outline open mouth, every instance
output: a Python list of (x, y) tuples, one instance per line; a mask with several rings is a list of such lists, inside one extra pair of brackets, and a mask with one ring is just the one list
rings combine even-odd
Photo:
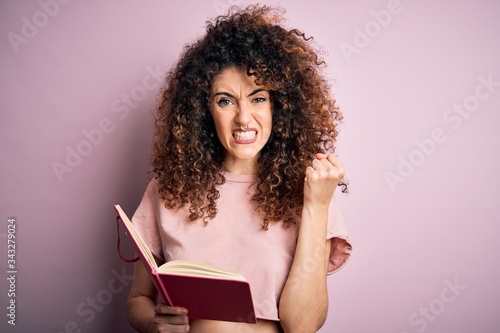
[(233, 139), (234, 137), (236, 143), (252, 143), (256, 140), (257, 136), (257, 131), (255, 130), (245, 130), (247, 131), (235, 130), (237, 131), (233, 131)]
[(244, 131), (246, 132), (240, 131), (237, 131), (233, 132), (233, 137), (238, 140), (249, 140), (253, 139), (256, 135), (257, 132), (255, 131)]

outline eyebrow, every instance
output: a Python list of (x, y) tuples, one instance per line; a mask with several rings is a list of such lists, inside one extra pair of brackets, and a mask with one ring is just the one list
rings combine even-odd
[[(214, 94), (214, 97), (220, 95), (224, 95), (233, 98), (235, 98), (235, 96), (228, 92), (218, 92)], [(248, 97), (252, 96), (262, 91), (266, 91), (264, 90), (266, 89), (260, 88), (254, 90), (248, 95), (246, 96)]]

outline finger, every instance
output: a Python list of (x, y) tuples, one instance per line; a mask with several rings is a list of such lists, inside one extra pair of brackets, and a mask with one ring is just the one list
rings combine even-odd
[(315, 171), (311, 166), (307, 166), (309, 167), (306, 167), (305, 175), (305, 179), (303, 179), (307, 182), (310, 178), (310, 175), (316, 172)]
[(332, 168), (332, 171), (336, 171), (338, 173), (339, 177), (339, 179), (343, 179), (345, 172), (343, 166), (343, 164), (341, 163), (339, 158), (334, 154), (327, 154), (325, 158), (321, 161), (327, 161), (331, 164)]
[[(311, 167), (307, 167), (306, 170), (305, 178), (305, 182), (315, 182), (320, 181), (323, 179), (329, 178), (331, 177), (330, 173), (332, 171), (322, 166), (321, 167), (317, 167), (315, 168)], [(317, 163), (321, 165), (321, 162), (317, 161)]]
[(332, 165), (336, 168), (338, 175), (338, 179), (341, 180), (343, 179), (345, 175), (345, 171), (343, 165), (340, 160), (336, 155), (332, 154), (331, 153), (328, 157), (328, 159)]
[(317, 159), (322, 159), (327, 158), (329, 154), (323, 153), (316, 153), (315, 155)]
[(156, 325), (156, 331), (154, 332), (161, 333), (183, 333), (190, 332), (190, 325), (186, 324), (187, 325), (171, 325), (167, 323), (155, 323)]
[(189, 324), (189, 317), (186, 315), (171, 315), (159, 314), (155, 313), (154, 316), (154, 323), (158, 326), (166, 325), (179, 326), (184, 326)]
[(334, 165), (341, 165), (340, 159), (334, 154), (328, 154), (326, 157), (327, 160)]
[(317, 159), (313, 160), (312, 165), (315, 171), (319, 172), (321, 174), (329, 174), (336, 173), (336, 166), (331, 163), (328, 159), (324, 158), (322, 159)]
[(187, 315), (188, 312), (186, 308), (180, 307), (175, 307), (169, 306), (165, 304), (158, 304), (155, 308), (155, 313), (165, 315)]
[(340, 161), (338, 157), (334, 154), (316, 153), (316, 158), (320, 160), (326, 159), (330, 161), (333, 165), (340, 163)]
[[(332, 154), (325, 155), (327, 154), (322, 154), (325, 158), (313, 160), (312, 165), (314, 172), (316, 172), (318, 177), (326, 177), (329, 179), (335, 179), (339, 182), (343, 180), (344, 176), (344, 170), (339, 158)], [(310, 176), (309, 179), (316, 178)]]
[[(323, 171), (327, 168), (330, 168), (331, 166), (331, 165), (327, 160), (323, 159), (314, 159), (311, 164), (312, 168), (317, 171)], [(326, 161), (326, 165), (325, 163)]]
[(317, 153), (315, 155), (317, 159), (323, 162), (326, 161), (330, 162), (333, 165), (340, 163), (340, 162), (337, 156), (333, 154)]
[(332, 164), (328, 158), (324, 158), (319, 160), (323, 166), (323, 167), (327, 173), (328, 172), (333, 171), (331, 170), (335, 168), (335, 165)]

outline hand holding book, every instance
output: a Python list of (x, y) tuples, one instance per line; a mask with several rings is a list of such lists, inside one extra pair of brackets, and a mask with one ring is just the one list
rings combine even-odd
[[(117, 221), (121, 221), (133, 241), (138, 254), (156, 287), (169, 307), (157, 307), (159, 315), (172, 313), (179, 314), (180, 308), (187, 308), (189, 318), (196, 319), (206, 319), (239, 322), (256, 323), (254, 308), (249, 283), (239, 274), (204, 264), (185, 260), (176, 260), (168, 262), (158, 267), (153, 255), (142, 238), (119, 205), (114, 205), (118, 214)], [(183, 316), (174, 316), (178, 321)]]
[(178, 326), (189, 326), (189, 314), (186, 308), (179, 307), (175, 307), (164, 304), (158, 304), (155, 308), (154, 321), (158, 328), (164, 327), (165, 328), (170, 328), (174, 327), (177, 329), (182, 328)]

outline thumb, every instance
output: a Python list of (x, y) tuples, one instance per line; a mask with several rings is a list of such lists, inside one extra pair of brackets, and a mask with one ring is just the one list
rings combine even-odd
[(328, 157), (328, 154), (322, 153), (317, 153), (315, 154), (317, 159), (323, 159)]

